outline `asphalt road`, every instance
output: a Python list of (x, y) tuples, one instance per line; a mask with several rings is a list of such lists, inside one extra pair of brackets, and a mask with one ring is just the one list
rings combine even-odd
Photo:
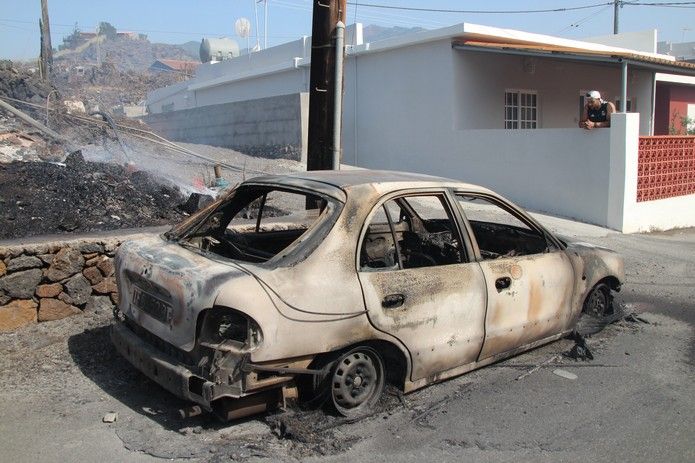
[[(15, 334), (0, 336), (0, 453), (3, 461), (158, 461), (162, 458), (185, 461), (257, 461), (282, 460), (335, 461), (477, 461), (568, 461), (695, 462), (695, 229), (653, 234), (625, 235), (547, 218), (546, 223), (558, 231), (618, 250), (625, 256), (627, 281), (617, 300), (628, 312), (635, 311), (643, 321), (617, 321), (587, 339), (595, 360), (576, 361), (560, 356), (574, 345), (566, 339), (400, 398), (389, 393), (377, 414), (354, 423), (316, 411), (291, 410), (223, 426), (207, 416), (181, 420), (176, 411), (184, 405), (138, 373), (116, 354), (107, 339), (108, 313), (38, 325)], [(567, 379), (552, 373), (558, 368), (577, 375), (577, 379)], [(118, 412), (116, 423), (101, 422), (107, 412)]]

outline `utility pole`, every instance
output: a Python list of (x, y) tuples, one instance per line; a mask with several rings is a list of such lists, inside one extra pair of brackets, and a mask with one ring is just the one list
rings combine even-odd
[(41, 0), (42, 19), (39, 21), (41, 36), (41, 48), (40, 52), (41, 70), (41, 74), (44, 80), (50, 80), (50, 75), (52, 72), (52, 49), (50, 33), (49, 14), (48, 16), (47, 0)]
[(613, 33), (618, 35), (619, 31), (619, 10), (622, 6), (622, 1), (620, 0), (614, 0), (614, 28)]
[[(342, 68), (336, 70), (336, 62), (341, 65), (345, 47), (339, 45), (339, 26), (344, 27), (346, 12), (346, 0), (313, 0), (312, 42), (310, 80), (309, 121), (307, 160), (307, 170), (327, 170), (339, 168), (341, 114), (335, 112), (341, 110), (342, 90)], [(338, 154), (336, 163), (334, 153)]]

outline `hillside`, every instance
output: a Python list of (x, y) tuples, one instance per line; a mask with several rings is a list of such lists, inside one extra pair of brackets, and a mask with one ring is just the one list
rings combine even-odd
[(193, 54), (189, 51), (177, 45), (158, 43), (151, 43), (146, 37), (134, 38), (119, 36), (110, 39), (103, 35), (88, 40), (75, 48), (64, 48), (54, 54), (54, 63), (59, 66), (92, 65), (99, 63), (109, 63), (119, 71), (145, 71), (158, 59), (171, 59), (199, 61), (198, 53)]

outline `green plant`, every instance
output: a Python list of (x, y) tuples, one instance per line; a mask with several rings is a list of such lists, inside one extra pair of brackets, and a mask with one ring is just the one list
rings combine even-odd
[(686, 135), (695, 135), (695, 118), (692, 118), (688, 116), (686, 116), (681, 118), (681, 123)]

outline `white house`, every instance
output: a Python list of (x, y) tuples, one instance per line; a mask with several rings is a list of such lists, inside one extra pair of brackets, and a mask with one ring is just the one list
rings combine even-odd
[[(686, 85), (695, 73), (695, 64), (679, 62), (672, 57), (656, 54), (655, 32), (596, 38), (591, 43), (471, 24), (460, 24), (371, 43), (363, 43), (359, 24), (350, 30), (346, 60), (343, 124), (343, 162), (365, 167), (407, 170), (447, 176), (489, 186), (530, 209), (557, 214), (625, 231), (695, 225), (695, 167), (672, 189), (670, 173), (655, 181), (659, 164), (639, 164), (641, 140), (653, 134), (659, 116), (657, 104), (657, 76), (678, 76), (677, 85)], [(217, 144), (249, 151), (302, 157), (306, 150), (310, 38), (304, 39), (220, 63), (200, 66), (195, 79), (150, 93), (148, 123), (174, 139)], [(577, 128), (585, 92), (595, 88), (621, 108), (625, 99), (629, 113), (615, 116), (612, 129), (587, 132)], [(695, 147), (686, 136), (683, 157), (684, 167), (695, 154)], [(682, 210), (684, 200), (690, 201), (690, 212)]]

